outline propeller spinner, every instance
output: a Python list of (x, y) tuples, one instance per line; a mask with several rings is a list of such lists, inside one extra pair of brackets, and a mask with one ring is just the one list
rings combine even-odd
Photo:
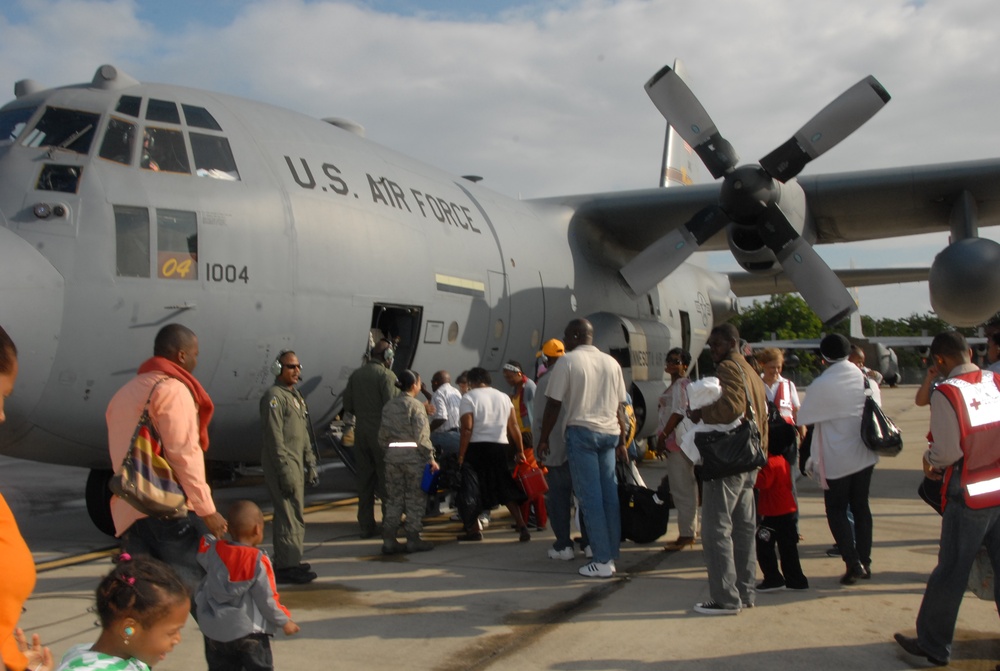
[(682, 226), (673, 230), (639, 254), (621, 270), (622, 277), (636, 294), (645, 293), (679, 266), (704, 242), (730, 224), (752, 230), (775, 255), (786, 274), (807, 302), (826, 324), (837, 322), (857, 308), (854, 300), (836, 275), (801, 235), (807, 211), (805, 193), (793, 179), (808, 162), (820, 156), (860, 127), (889, 101), (890, 96), (874, 77), (868, 76), (844, 92), (811, 119), (789, 139), (755, 164), (737, 167), (738, 156), (730, 143), (723, 137), (707, 112), (677, 72), (666, 65), (644, 85), (650, 99), (682, 138), (694, 149), (713, 177), (724, 179), (718, 204), (703, 209)]

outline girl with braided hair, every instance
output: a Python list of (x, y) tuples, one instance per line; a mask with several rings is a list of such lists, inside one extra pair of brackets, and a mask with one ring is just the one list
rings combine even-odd
[(57, 671), (147, 671), (167, 655), (181, 639), (181, 632), (190, 611), (190, 595), (186, 586), (170, 566), (158, 560), (143, 556), (133, 558), (122, 552), (115, 567), (101, 582), (96, 590), (97, 612), (103, 629), (96, 643), (73, 646), (64, 656)]

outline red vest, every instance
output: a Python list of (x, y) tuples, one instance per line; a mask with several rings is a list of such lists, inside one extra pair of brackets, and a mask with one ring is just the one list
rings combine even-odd
[[(962, 468), (960, 476), (965, 503), (969, 508), (978, 509), (1000, 506), (1000, 378), (989, 371), (978, 370), (950, 378), (939, 384), (936, 389), (944, 394), (955, 411), (960, 431), (960, 445), (963, 453)], [(943, 505), (950, 479), (954, 474), (954, 465), (947, 469), (942, 490)]]
[(782, 418), (789, 424), (794, 426), (795, 422), (793, 416), (794, 406), (792, 405), (790, 384), (789, 380), (784, 379), (780, 379), (774, 397), (773, 402)]

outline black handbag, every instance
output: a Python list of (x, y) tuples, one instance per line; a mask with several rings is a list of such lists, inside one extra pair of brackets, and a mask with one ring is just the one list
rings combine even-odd
[(653, 500), (655, 492), (639, 484), (632, 478), (630, 468), (619, 460), (616, 465), (616, 473), (618, 481), (618, 495), (620, 507), (621, 527), (621, 539), (641, 544), (654, 542), (666, 533), (669, 517), (670, 504), (666, 501), (660, 505)]
[(741, 366), (740, 371), (743, 378), (747, 406), (740, 425), (728, 431), (719, 431), (699, 432), (695, 434), (694, 440), (702, 459), (702, 480), (709, 481), (753, 471), (766, 465), (767, 458), (762, 449), (760, 432), (756, 420), (746, 376)]
[(866, 396), (861, 423), (861, 438), (867, 447), (881, 456), (895, 457), (899, 454), (903, 446), (901, 432), (894, 422), (885, 414), (872, 395), (868, 378), (864, 378)]

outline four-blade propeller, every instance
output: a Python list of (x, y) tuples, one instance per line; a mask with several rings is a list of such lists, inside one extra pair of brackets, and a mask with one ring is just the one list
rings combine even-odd
[(788, 140), (755, 164), (738, 166), (738, 157), (732, 145), (723, 137), (707, 112), (681, 77), (671, 67), (664, 67), (646, 83), (645, 88), (651, 100), (679, 135), (694, 149), (714, 178), (724, 178), (718, 204), (703, 209), (682, 226), (673, 230), (640, 253), (621, 270), (622, 277), (635, 294), (644, 294), (679, 266), (703, 243), (730, 224), (754, 233), (772, 252), (798, 291), (825, 323), (837, 322), (857, 308), (854, 300), (835, 274), (800, 233), (804, 230), (807, 211), (805, 194), (794, 178), (808, 162), (820, 156), (861, 126), (889, 101), (890, 96), (874, 77), (867, 77), (848, 89), (811, 119)]

